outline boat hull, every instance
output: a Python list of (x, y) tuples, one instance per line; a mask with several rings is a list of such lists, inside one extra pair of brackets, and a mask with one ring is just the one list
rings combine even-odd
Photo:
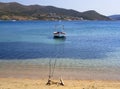
[(52, 38), (57, 39), (63, 38), (63, 39), (67, 37), (65, 36), (55, 36)]

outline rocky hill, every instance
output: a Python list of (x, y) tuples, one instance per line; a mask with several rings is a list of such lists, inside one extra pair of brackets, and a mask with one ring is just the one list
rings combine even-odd
[(120, 15), (113, 15), (109, 16), (110, 19), (115, 20), (120, 20)]
[(15, 2), (9, 3), (2, 3), (1, 1), (0, 6), (0, 19), (3, 20), (14, 20), (12, 19), (17, 20), (110, 20), (110, 18), (100, 14), (95, 11), (91, 10), (92, 11), (80, 12), (70, 9), (67, 9), (59, 8), (51, 6), (47, 6), (33, 5), (28, 5), (30, 6), (20, 4)]

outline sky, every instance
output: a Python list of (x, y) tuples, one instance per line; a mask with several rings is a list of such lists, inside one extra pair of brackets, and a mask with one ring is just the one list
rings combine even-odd
[(76, 10), (80, 12), (88, 11), (89, 10), (93, 10), (97, 11), (97, 12), (107, 16), (116, 14), (120, 14), (120, 0), (0, 0), (0, 2), (16, 2), (26, 5), (33, 5), (35, 4), (47, 6), (47, 5), (54, 6), (67, 9), (72, 9)]

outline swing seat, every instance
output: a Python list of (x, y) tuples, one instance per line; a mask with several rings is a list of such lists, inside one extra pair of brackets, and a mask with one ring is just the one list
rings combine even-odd
[(64, 86), (63, 80), (61, 79), (60, 78), (60, 82), (56, 82), (49, 79), (48, 78), (48, 83), (47, 81), (46, 85), (59, 85)]

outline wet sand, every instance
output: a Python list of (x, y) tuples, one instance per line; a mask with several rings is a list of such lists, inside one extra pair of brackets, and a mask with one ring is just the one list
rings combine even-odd
[[(62, 59), (60, 60), (61, 59), (57, 60), (57, 62), (53, 75), (55, 80), (61, 77), (62, 75), (63, 79), (70, 80), (70, 79), (75, 80), (116, 80), (120, 80), (120, 76), (119, 78), (120, 72), (120, 68), (119, 66), (115, 66), (109, 65), (105, 63), (106, 61), (91, 60), (90, 62), (85, 60), (84, 61), (76, 60), (64, 59), (63, 61)], [(48, 78), (49, 72), (49, 59), (35, 59), (33, 60), (1, 60), (0, 63), (0, 78), (22, 78), (39, 79), (37, 78), (43, 79)], [(53, 62), (54, 64), (54, 61)]]

